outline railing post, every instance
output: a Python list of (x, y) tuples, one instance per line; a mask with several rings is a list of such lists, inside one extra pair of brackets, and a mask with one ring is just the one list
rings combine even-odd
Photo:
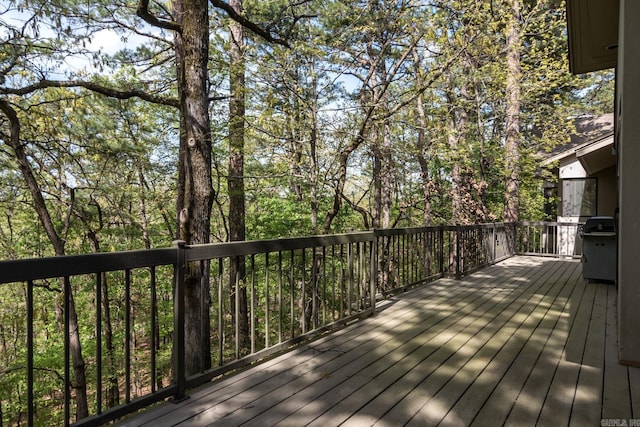
[(182, 241), (174, 241), (174, 245), (176, 249), (175, 283), (174, 306), (174, 341), (173, 348), (174, 380), (176, 387), (176, 391), (171, 400), (176, 403), (186, 399), (186, 380), (185, 357), (185, 332), (184, 328), (185, 318), (185, 260), (186, 242)]

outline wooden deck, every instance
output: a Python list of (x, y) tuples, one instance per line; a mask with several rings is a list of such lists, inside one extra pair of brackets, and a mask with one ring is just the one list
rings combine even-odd
[(234, 426), (238, 425), (329, 426), (397, 426), (401, 425), (442, 426), (527, 426), (602, 425), (634, 425), (634, 418), (640, 418), (640, 370), (617, 364), (616, 289), (614, 285), (586, 283), (582, 280), (580, 262), (528, 257), (515, 257), (458, 281), (448, 279), (402, 294), (383, 304), (377, 315), (247, 370), (192, 392), (189, 399), (179, 404), (168, 403), (121, 423), (126, 426)]

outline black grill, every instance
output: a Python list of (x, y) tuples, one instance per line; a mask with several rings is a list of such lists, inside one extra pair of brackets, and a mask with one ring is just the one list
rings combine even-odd
[(616, 282), (617, 260), (617, 236), (615, 220), (611, 217), (597, 216), (587, 220), (583, 227), (581, 234), (583, 240), (582, 249), (582, 266), (583, 278), (588, 281), (589, 280)]

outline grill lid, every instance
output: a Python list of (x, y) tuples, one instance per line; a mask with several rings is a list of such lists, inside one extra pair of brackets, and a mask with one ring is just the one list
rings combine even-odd
[(606, 232), (611, 233), (615, 233), (615, 223), (613, 217), (603, 216), (595, 216), (588, 219), (585, 223), (582, 230), (583, 233)]

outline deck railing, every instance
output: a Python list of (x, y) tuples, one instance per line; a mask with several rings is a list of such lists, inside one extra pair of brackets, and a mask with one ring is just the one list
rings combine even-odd
[[(176, 241), (174, 247), (154, 250), (105, 253), (0, 262), (0, 284), (15, 297), (16, 315), (12, 325), (0, 325), (13, 330), (17, 349), (0, 360), (0, 425), (28, 424), (81, 425), (101, 425), (168, 398), (179, 400), (191, 389), (229, 371), (373, 313), (378, 300), (390, 294), (446, 276), (459, 277), (515, 254), (515, 244), (523, 243), (515, 224), (486, 224), (469, 226), (443, 226), (381, 230), (335, 235), (189, 246)], [(212, 367), (189, 377), (185, 374), (185, 276), (194, 268), (208, 281), (210, 290), (201, 294), (201, 319), (208, 319), (211, 335), (201, 337)], [(89, 417), (78, 417), (78, 396), (86, 395)], [(77, 357), (73, 336), (82, 346), (84, 366)], [(83, 371), (86, 385), (78, 382), (76, 373)], [(245, 316), (248, 322), (245, 329), (237, 319)], [(240, 295), (246, 295), (246, 310), (240, 302)]]
[(585, 224), (582, 222), (573, 223), (567, 222), (520, 222), (518, 224), (516, 253), (524, 255), (547, 256), (573, 258), (580, 258), (582, 255), (582, 239), (580, 235), (581, 228)]

